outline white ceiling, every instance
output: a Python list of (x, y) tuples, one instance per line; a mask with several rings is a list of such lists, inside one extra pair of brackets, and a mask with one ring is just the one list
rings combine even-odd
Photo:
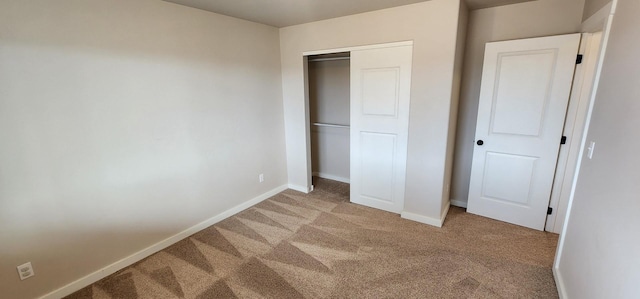
[[(283, 27), (327, 19), (371, 11), (421, 2), (426, 0), (163, 0), (217, 13), (277, 27)], [(534, 0), (466, 0), (470, 9), (477, 9), (523, 2)]]

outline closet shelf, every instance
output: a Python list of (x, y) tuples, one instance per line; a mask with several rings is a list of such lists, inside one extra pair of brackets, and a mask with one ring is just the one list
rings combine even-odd
[(350, 126), (348, 125), (335, 124), (325, 123), (319, 123), (317, 122), (312, 124), (315, 126), (322, 127), (327, 127), (344, 128), (350, 128)]

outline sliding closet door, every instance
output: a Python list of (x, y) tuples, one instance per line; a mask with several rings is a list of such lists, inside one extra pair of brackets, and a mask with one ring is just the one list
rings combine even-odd
[(412, 46), (398, 46), (386, 48), (352, 51), (351, 56), (351, 176), (350, 198), (352, 202), (400, 214), (404, 206), (404, 199), (409, 113), (412, 55)]

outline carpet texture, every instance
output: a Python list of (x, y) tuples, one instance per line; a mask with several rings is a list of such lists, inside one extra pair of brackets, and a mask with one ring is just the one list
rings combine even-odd
[(309, 194), (288, 190), (193, 235), (145, 259), (71, 295), (66, 298), (366, 298), (558, 298), (551, 270), (558, 235), (531, 230), (465, 213), (464, 209), (452, 207), (442, 229), (402, 219), (397, 215), (349, 203), (349, 185), (332, 181), (314, 178), (316, 190)]

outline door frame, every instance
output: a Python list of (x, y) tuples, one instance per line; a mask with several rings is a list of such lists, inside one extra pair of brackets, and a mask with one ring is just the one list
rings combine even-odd
[[(578, 54), (584, 55), (582, 63), (577, 65), (574, 74), (569, 102), (562, 135), (567, 137), (567, 143), (561, 146), (556, 164), (549, 205), (553, 210), (552, 214), (547, 216), (544, 230), (546, 231), (560, 234), (568, 215), (568, 210), (574, 178), (578, 174), (576, 166), (579, 161), (582, 137), (587, 125), (586, 120), (589, 113), (589, 105), (597, 86), (596, 80), (599, 76), (605, 40), (604, 33), (594, 41), (594, 34), (601, 33), (603, 29), (605, 20), (595, 21), (591, 18), (602, 18), (597, 14), (583, 23), (582, 33)], [(611, 4), (602, 9), (608, 12)], [(594, 52), (594, 47), (599, 51)], [(466, 204), (461, 207), (466, 208)]]
[(306, 161), (307, 169), (306, 176), (307, 186), (309, 186), (308, 190), (297, 190), (307, 193), (313, 191), (314, 187), (312, 183), (311, 150), (311, 136), (310, 113), (309, 90), (308, 56), (316, 55), (331, 54), (361, 50), (365, 50), (394, 47), (407, 46), (413, 46), (413, 40), (404, 41), (367, 45), (347, 47), (326, 49), (308, 51), (302, 52), (304, 79), (304, 105), (305, 141)]
[(562, 135), (567, 137), (566, 143), (560, 147), (549, 204), (553, 212), (547, 216), (544, 230), (549, 232), (560, 233), (565, 221), (570, 192), (573, 179), (576, 173), (575, 168), (578, 162), (581, 137), (585, 129), (585, 123), (589, 106), (589, 101), (597, 67), (599, 50), (601, 41), (601, 35), (594, 33), (582, 33), (578, 55), (583, 55), (583, 60), (581, 64), (577, 64), (574, 73), (573, 83)]
[[(580, 31), (584, 34), (581, 42), (580, 53), (584, 55), (583, 68), (579, 64), (574, 77), (574, 86), (569, 105), (580, 105), (576, 112), (573, 123), (567, 122), (564, 128), (572, 127), (574, 131), (568, 138), (568, 143), (565, 150), (569, 152), (566, 156), (565, 164), (560, 168), (562, 154), (559, 158), (550, 205), (554, 212), (548, 216), (545, 231), (557, 233), (562, 235), (564, 226), (570, 214), (570, 205), (573, 195), (574, 182), (579, 172), (579, 164), (581, 159), (592, 107), (597, 89), (609, 33), (615, 11), (614, 2), (610, 2), (589, 18), (583, 22)], [(598, 40), (594, 39), (594, 34), (599, 34)], [(579, 76), (581, 83), (576, 85)], [(568, 113), (567, 120), (571, 118)], [(570, 106), (568, 112), (572, 111)]]

